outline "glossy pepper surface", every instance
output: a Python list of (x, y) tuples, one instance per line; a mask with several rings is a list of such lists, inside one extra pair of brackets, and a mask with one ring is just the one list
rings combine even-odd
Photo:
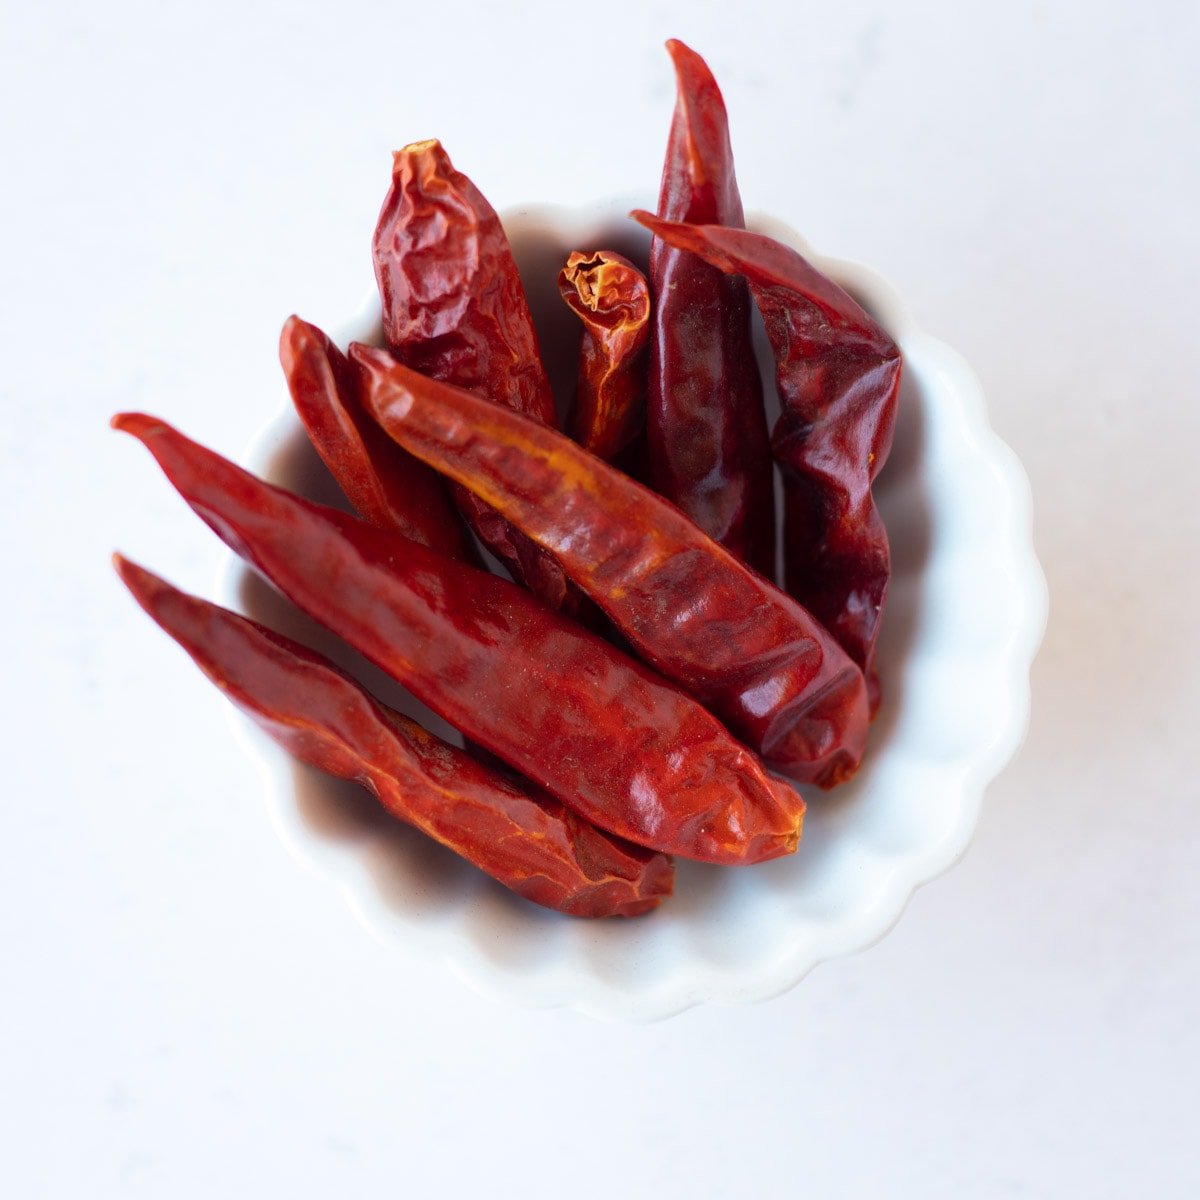
[[(650, 280), (654, 303), (646, 428), (653, 487), (688, 514), (704, 531), (769, 578), (774, 578), (776, 553), (773, 476), (761, 382), (751, 340), (751, 304), (744, 280), (726, 276), (688, 251), (655, 238), (651, 247)], [(704, 60), (679, 41), (667, 42), (677, 74), (678, 96), (670, 132), (659, 201), (659, 215), (668, 220), (742, 225), (743, 211), (735, 174), (725, 106), (719, 89)]]
[(698, 255), (725, 271), (746, 277), (775, 354), (781, 414), (772, 434), (772, 451), (785, 470), (785, 581), (788, 591), (825, 624), (868, 677), (874, 710), (880, 700), (874, 654), (890, 577), (890, 554), (886, 530), (874, 502), (871, 486), (891, 449), (901, 380), (901, 353), (891, 337), (842, 289), (791, 248), (761, 234), (717, 227), (671, 226), (643, 212), (633, 215), (662, 239)]
[(193, 659), (224, 695), (288, 752), (305, 763), (336, 777), (357, 781), (370, 790), (389, 812), (461, 855), (512, 890), (537, 903), (579, 917), (634, 916), (654, 907), (673, 890), (673, 869), (668, 858), (598, 830), (538, 788), (490, 769), (377, 701), (321, 655), (254, 622), (181, 591), (119, 555), (113, 558), (117, 571), (140, 605)]
[(557, 281), (562, 297), (583, 324), (577, 392), (569, 433), (577, 443), (609, 462), (627, 448), (644, 426), (651, 306), (647, 279), (628, 259), (614, 252), (601, 250), (590, 254), (572, 252)]
[(475, 552), (442, 477), (399, 447), (379, 429), (362, 404), (361, 390), (369, 381), (321, 330), (293, 315), (285, 324), (280, 337), (280, 359), (294, 405), (313, 445), (357, 513), (380, 528), (391, 529), (440, 552), (471, 562)]
[[(600, 827), (652, 849), (717, 863), (750, 863), (792, 852), (798, 840), (805, 805), (793, 788), (765, 773), (759, 761), (694, 700), (627, 656), (507, 581), (428, 550), (418, 544), (266, 484), (151, 417), (128, 413), (114, 418), (114, 426), (141, 439), (188, 504), (229, 546), (258, 569), (297, 605), (406, 687), (444, 719)], [(489, 411), (506, 411), (472, 396)]]
[(352, 343), (350, 357), (375, 376), (368, 403), (383, 428), (413, 454), (474, 491), (558, 559), (566, 573), (609, 618), (642, 659), (700, 700), (774, 767), (797, 781), (830, 786), (855, 772), (865, 747), (869, 719), (863, 674), (818, 621), (797, 602), (735, 558), (671, 504), (554, 431), (409, 370), (379, 350)]
[[(383, 204), (373, 239), (375, 271), (381, 298), (385, 339), (394, 356), (423, 373), (468, 389), (544, 423), (558, 427), (555, 403), (541, 358), (531, 314), (508, 239), (496, 211), (467, 176), (455, 169), (440, 141), (429, 140), (409, 145), (394, 155), (392, 184)], [(575, 609), (563, 575), (556, 565), (469, 493), (457, 490), (454, 498), (472, 528), (512, 575), (553, 606)]]

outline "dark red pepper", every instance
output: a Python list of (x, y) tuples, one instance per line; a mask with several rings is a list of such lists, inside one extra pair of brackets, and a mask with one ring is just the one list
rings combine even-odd
[(721, 547), (671, 504), (554, 431), (395, 363), (384, 351), (352, 343), (349, 356), (374, 376), (368, 404), (383, 428), (410, 452), (476, 493), (558, 559), (566, 574), (609, 618), (643, 660), (698, 698), (774, 767), (797, 781), (830, 786), (855, 773), (865, 747), (869, 711), (862, 673), (828, 633), (803, 607)]
[[(656, 239), (651, 246), (650, 281), (654, 304), (646, 427), (652, 486), (691, 517), (706, 532), (767, 577), (774, 578), (776, 553), (773, 477), (761, 381), (752, 346), (750, 298), (744, 281), (727, 277), (692, 254)], [(703, 60), (679, 41), (667, 42), (676, 69), (678, 92), (662, 180), (658, 213), (668, 220), (742, 225), (743, 211), (735, 175), (725, 107), (719, 88)]]
[(772, 435), (772, 451), (785, 470), (785, 569), (787, 589), (830, 630), (868, 677), (874, 712), (880, 693), (875, 668), (875, 649), (890, 577), (888, 536), (873, 499), (871, 485), (888, 457), (893, 437), (901, 378), (901, 352), (891, 338), (848, 294), (789, 247), (763, 235), (735, 229), (670, 225), (642, 211), (632, 215), (661, 239), (701, 257), (723, 271), (746, 277), (776, 357), (776, 380), (782, 411)]
[[(792, 787), (766, 774), (758, 760), (694, 700), (607, 643), (510, 583), (335, 510), (321, 507), (266, 484), (149, 416), (123, 413), (112, 424), (142, 440), (184, 499), (228, 545), (269, 578), (292, 601), (405, 686), (443, 718), (595, 824), (648, 848), (718, 863), (749, 864), (792, 852), (797, 844), (805, 804)], [(478, 407), (527, 423), (507, 410), (471, 395)], [(597, 461), (558, 435), (575, 453)]]
[(142, 608), (181, 645), (223, 694), (286, 750), (305, 763), (334, 776), (357, 781), (370, 790), (389, 812), (461, 855), (513, 891), (539, 904), (582, 917), (633, 916), (654, 908), (673, 891), (673, 869), (668, 858), (598, 830), (550, 796), (522, 780), (500, 774), (381, 704), (321, 655), (254, 622), (178, 590), (117, 554), (115, 568)]
[(394, 530), (440, 552), (467, 561), (475, 561), (475, 551), (441, 476), (400, 448), (381, 431), (362, 405), (361, 390), (370, 382), (322, 331), (294, 316), (285, 323), (280, 340), (280, 357), (294, 405), (313, 445), (356, 511), (365, 519), (382, 528)]
[(583, 324), (577, 392), (569, 433), (575, 441), (606, 461), (613, 461), (627, 448), (644, 426), (648, 340), (652, 310), (646, 277), (627, 259), (615, 252), (602, 250), (589, 254), (573, 252), (557, 280), (562, 297)]

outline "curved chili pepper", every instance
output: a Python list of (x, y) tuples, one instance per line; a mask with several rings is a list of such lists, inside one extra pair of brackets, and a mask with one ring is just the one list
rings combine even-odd
[[(467, 388), (557, 429), (558, 421), (552, 392), (541, 360), (534, 325), (508, 239), (494, 209), (470, 179), (455, 169), (440, 142), (433, 139), (409, 145), (394, 154), (392, 185), (382, 207), (373, 239), (375, 271), (381, 297), (385, 338), (394, 356), (425, 374)], [(512, 575), (553, 606), (574, 611), (576, 604), (558, 567), (470, 493), (455, 488), (455, 502), (483, 543), (501, 560)]]
[(383, 706), (324, 657), (256, 623), (181, 591), (117, 554), (113, 565), (140, 605), (181, 646), (227, 697), (295, 758), (336, 777), (357, 781), (370, 790), (389, 812), (465, 858), (510, 889), (538, 904), (582, 917), (631, 916), (651, 910), (673, 891), (673, 869), (668, 857), (631, 844), (595, 828), (533, 785), (497, 773), (402, 715)]
[(119, 574), (146, 612), (185, 649), (222, 692), (290, 753), (324, 772), (363, 783), (395, 815), (469, 860), (506, 886), (533, 901), (578, 916), (635, 915), (653, 908), (672, 891), (673, 870), (667, 857), (620, 840), (584, 822), (554, 798), (526, 783), (499, 774), (379, 703), (322, 656), (249, 620), (179, 591), (118, 555), (114, 560)]
[(564, 300), (583, 324), (578, 385), (570, 434), (576, 442), (606, 461), (612, 461), (636, 438), (645, 420), (646, 353), (650, 327), (651, 305), (646, 277), (627, 259), (614, 252), (602, 250), (591, 254), (572, 252), (557, 281)]
[[(255, 566), (301, 609), (339, 635), (459, 730), (505, 760), (596, 825), (652, 849), (717, 863), (752, 863), (792, 852), (798, 840), (805, 805), (793, 788), (768, 776), (756, 758), (695, 701), (607, 643), (508, 582), (332, 509), (324, 508), (272, 487), (147, 415), (122, 413), (112, 424), (142, 440), (188, 505), (236, 552)], [(472, 395), (475, 404), (497, 414), (508, 411)]]
[(368, 381), (321, 330), (293, 315), (284, 325), (280, 340), (280, 357), (294, 405), (312, 443), (356, 511), (372, 524), (398, 532), (431, 548), (464, 561), (475, 561), (475, 552), (442, 478), (387, 437), (364, 409), (359, 393)]
[[(691, 254), (655, 238), (651, 245), (650, 282), (655, 301), (647, 407), (647, 436), (653, 488), (685, 511), (703, 530), (767, 577), (775, 578), (774, 486), (761, 380), (751, 340), (751, 306), (745, 281), (727, 277)], [(725, 107), (719, 88), (704, 61), (680, 41), (667, 42), (676, 69), (678, 94), (662, 179), (658, 210), (664, 219), (742, 225), (744, 213), (736, 182)]]
[(352, 343), (349, 356), (374, 376), (368, 403), (375, 418), (405, 448), (451, 478), (473, 490), (558, 559), (567, 575), (609, 618), (642, 659), (700, 700), (775, 768), (797, 780), (829, 787), (855, 773), (865, 747), (869, 708), (862, 674), (826, 630), (803, 607), (721, 547), (671, 504), (558, 434), (468, 393), (428, 379), (395, 362), (383, 351)]
[(870, 486), (888, 457), (894, 432), (902, 368), (901, 353), (892, 339), (849, 295), (790, 248), (764, 235), (735, 229), (670, 225), (642, 211), (632, 216), (665, 241), (695, 253), (722, 270), (746, 277), (776, 357), (777, 385), (782, 411), (771, 437), (773, 453), (784, 467), (786, 588), (829, 629), (868, 677), (874, 711), (881, 695), (875, 669), (876, 644), (890, 577), (890, 555), (886, 529), (875, 506)]

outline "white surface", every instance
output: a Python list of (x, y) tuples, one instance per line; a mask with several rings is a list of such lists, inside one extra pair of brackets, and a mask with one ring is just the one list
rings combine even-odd
[[(705, 5), (525, 6), (525, 12), (397, 3), (381, 6), (46, 6), (6, 12), (0, 48), (4, 360), (0, 468), (5, 508), (5, 802), (1, 810), (0, 1171), (5, 1194), (54, 1197), (418, 1194), (702, 1196), (1192, 1196), (1200, 1187), (1192, 1140), (1196, 1116), (1200, 808), (1192, 747), (1200, 713), (1195, 456), (1200, 427), (1193, 359), (1200, 269), (1199, 11), (1193, 3), (948, 5)], [(162, 487), (136, 446), (103, 427), (117, 408), (148, 407), (217, 447), (244, 447), (279, 388), (274, 342), (289, 311), (328, 324), (353, 307), (369, 278), (367, 247), (393, 145), (435, 133), (498, 206), (535, 196), (566, 204), (643, 189), (659, 170), (673, 88), (662, 40), (674, 34), (707, 54), (726, 92), (746, 204), (785, 217), (825, 252), (868, 262), (893, 281), (924, 327), (962, 352), (981, 377), (994, 425), (1022, 458), (1034, 483), (1036, 543), (1051, 586), (1051, 623), (1033, 674), (1033, 723), (1024, 751), (987, 794), (977, 840), (954, 872), (919, 892), (897, 928), (868, 953), (821, 967), (789, 994), (755, 1007), (705, 1008), (644, 1028), (510, 1008), (476, 996), (447, 974), (383, 951), (313, 875), (284, 855), (258, 796), (258, 773), (229, 734), (221, 700), (123, 595), (106, 559), (117, 546), (187, 588), (210, 589), (219, 551)]]

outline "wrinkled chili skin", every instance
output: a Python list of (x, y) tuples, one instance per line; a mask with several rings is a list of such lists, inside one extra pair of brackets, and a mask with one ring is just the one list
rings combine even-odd
[(558, 277), (559, 290), (565, 302), (580, 319), (583, 327), (577, 388), (569, 435), (580, 445), (607, 461), (613, 461), (632, 443), (644, 425), (651, 307), (648, 283), (641, 271), (622, 255), (602, 249), (591, 254), (573, 252)]
[(321, 330), (293, 315), (284, 325), (280, 340), (280, 359), (296, 411), (314, 447), (359, 515), (381, 528), (392, 529), (435, 550), (465, 561), (475, 561), (474, 549), (441, 476), (401, 449), (379, 429), (362, 404), (361, 391), (369, 382)]
[(875, 667), (876, 645), (890, 578), (890, 554), (886, 529), (874, 503), (871, 486), (891, 451), (903, 365), (900, 350), (887, 333), (845, 292), (792, 249), (758, 233), (713, 227), (668, 227), (643, 212), (633, 216), (662, 237), (687, 248), (723, 270), (746, 277), (775, 354), (781, 414), (772, 434), (772, 451), (785, 472), (785, 582), (788, 591), (825, 624), (868, 677), (873, 711), (879, 706), (880, 690)]
[[(689, 252), (655, 239), (651, 245), (650, 282), (655, 305), (652, 327), (646, 425), (652, 487), (687, 513), (703, 530), (768, 578), (774, 578), (776, 551), (773, 477), (761, 381), (751, 340), (751, 304), (745, 281), (724, 275)], [(679, 41), (667, 42), (676, 69), (678, 92), (661, 184), (658, 211), (665, 220), (742, 225), (744, 217), (735, 175), (725, 107), (719, 88), (704, 61)]]
[(382, 208), (373, 239), (375, 270), (381, 296), (385, 337), (395, 357), (421, 372), (480, 393), (547, 424), (557, 426), (555, 403), (542, 364), (530, 312), (506, 234), (494, 209), (474, 184), (454, 167), (439, 141), (430, 140), (410, 145), (394, 154), (393, 182)]
[[(392, 185), (384, 201), (373, 238), (373, 254), (386, 342), (394, 356), (426, 375), (465, 387), (555, 428), (559, 425), (553, 395), (542, 363), (531, 314), (508, 239), (495, 210), (469, 178), (454, 168), (441, 143), (434, 139), (412, 144), (394, 154)], [(553, 606), (575, 611), (577, 605), (556, 565), (467, 492), (455, 488), (454, 499), (473, 530), (514, 576)]]
[[(510, 583), (333, 509), (312, 504), (257, 479), (149, 416), (123, 413), (112, 424), (142, 440), (188, 505), (229, 545), (302, 609), (396, 679), (443, 718), (599, 827), (654, 850), (715, 863), (746, 864), (793, 852), (798, 842), (804, 804), (792, 787), (768, 775), (756, 758), (696, 702), (643, 666)], [(471, 396), (491, 412), (508, 411)]]
[(820, 623), (797, 602), (730, 554), (671, 504), (554, 431), (487, 404), (471, 394), (428, 379), (395, 362), (383, 351), (352, 343), (350, 358), (376, 377), (369, 398), (374, 418), (406, 449), (478, 494), (557, 558), (568, 576), (608, 617), (642, 659), (701, 701), (777, 770), (795, 780), (830, 787), (856, 772), (866, 745), (868, 704), (863, 674)]
[(223, 694), (289, 753), (318, 770), (363, 784), (391, 813), (467, 859), (512, 890), (538, 904), (580, 917), (633, 916), (651, 909), (672, 892), (673, 869), (667, 857), (630, 844), (588, 825), (554, 798), (526, 783), (497, 773), (383, 705), (321, 655), (254, 622), (177, 589), (117, 554), (113, 565), (139, 604), (191, 657)]

